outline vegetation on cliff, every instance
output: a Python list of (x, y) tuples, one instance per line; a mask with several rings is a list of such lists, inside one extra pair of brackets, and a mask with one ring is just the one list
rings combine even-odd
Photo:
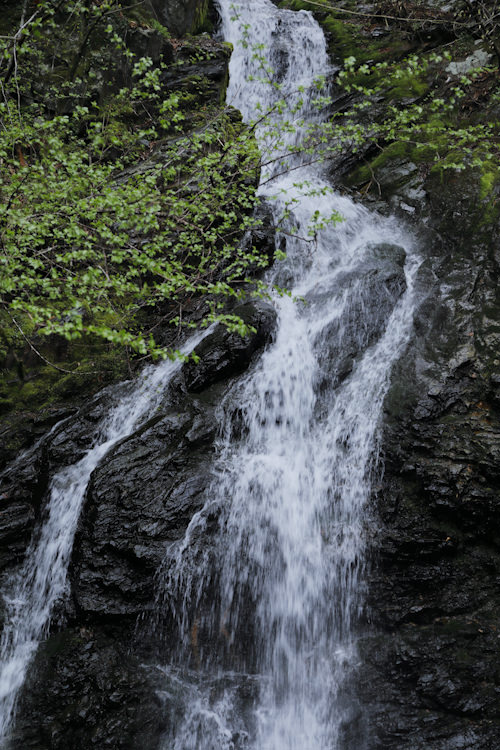
[[(41, 2), (12, 3), (2, 22), (0, 42), (0, 244), (0, 351), (4, 372), (0, 408), (44, 402), (53, 387), (80, 388), (88, 375), (93, 383), (125, 374), (123, 368), (132, 356), (175, 356), (175, 345), (164, 329), (177, 330), (197, 312), (197, 324), (220, 321), (231, 329), (246, 330), (242, 319), (228, 312), (227, 301), (247, 295), (257, 269), (268, 264), (268, 257), (241, 240), (246, 231), (259, 223), (254, 214), (260, 160), (252, 131), (243, 127), (238, 114), (223, 106), (230, 48), (205, 37), (176, 40), (150, 12), (149, 2), (128, 7), (117, 0)], [(196, 27), (202, 27), (206, 3), (196, 11)], [(37, 386), (27, 383), (35, 372)]]
[[(138, 57), (126, 45), (120, 27), (128, 22), (121, 12), (118, 23), (111, 14), (121, 9), (114, 1), (103, 3), (60, 3), (56, 12), (51, 2), (38, 3), (31, 22), (26, 21), (18, 43), (11, 37), (4, 45), (3, 100), (0, 104), (4, 126), (0, 135), (1, 182), (2, 310), (24, 334), (58, 334), (72, 341), (87, 333), (128, 347), (141, 354), (163, 354), (152, 333), (137, 323), (142, 309), (168, 303), (167, 317), (181, 321), (183, 300), (197, 294), (214, 300), (207, 318), (233, 323), (232, 317), (219, 313), (221, 296), (235, 296), (248, 267), (260, 260), (238, 246), (250, 221), (258, 159), (254, 143), (224, 109), (187, 115), (195, 95), (178, 91), (166, 92), (161, 79), (167, 63), (154, 64), (149, 56)], [(79, 73), (87, 46), (91, 49), (98, 33), (111, 53), (124, 60), (131, 84), (114, 88), (97, 102), (83, 79), (96, 74), (92, 67)], [(38, 81), (40, 88), (33, 93), (38, 68), (48, 68)], [(76, 51), (65, 56), (68, 47), (61, 35), (67, 36)], [(48, 59), (57, 55), (57, 69)], [(103, 75), (117, 74), (109, 67)]]
[(500, 176), (498, 168), (500, 93), (498, 80), (500, 20), (498, 3), (470, 2), (430, 3), (425, 0), (383, 0), (369, 4), (362, 9), (349, 0), (334, 4), (327, 0), (285, 0), (281, 5), (313, 11), (329, 37), (332, 56), (341, 66), (335, 78), (336, 87), (347, 94), (347, 100), (339, 100), (332, 126), (332, 138), (341, 137), (343, 144), (364, 155), (364, 161), (349, 178), (350, 185), (381, 194), (377, 174), (380, 168), (403, 156), (426, 172), (441, 175), (447, 170), (468, 172), (468, 178), (476, 184), (478, 196), (488, 204), (490, 219)]
[[(180, 42), (155, 18), (150, 1), (129, 7), (117, 0), (71, 0), (12, 3), (2, 23), (0, 79), (2, 84), (0, 147), (2, 206), (0, 210), (1, 269), (0, 292), (1, 351), (6, 381), (0, 397), (4, 409), (39, 399), (39, 391), (28, 384), (26, 370), (37, 360), (37, 375), (45, 374), (45, 395), (54, 386), (71, 389), (72, 374), (101, 380), (122, 375), (130, 357), (165, 356), (176, 348), (164, 331), (168, 322), (177, 330), (200, 307), (196, 323), (218, 320), (243, 332), (242, 321), (227, 312), (227, 301), (247, 293), (256, 269), (268, 263), (268, 257), (241, 243), (242, 236), (254, 226), (259, 157), (252, 130), (243, 128), (235, 114), (221, 106), (229, 49), (204, 37)], [(312, 9), (328, 33), (332, 55), (342, 61), (332, 97), (317, 97), (321, 106), (333, 106), (334, 116), (320, 127), (313, 125), (307, 145), (316, 159), (354, 152), (348, 183), (366, 194), (381, 195), (380, 170), (402, 158), (439, 180), (446, 171), (471, 173), (488, 219), (496, 216), (499, 90), (495, 49), (498, 28), (493, 13), (477, 4), (453, 3), (446, 11), (417, 2), (375, 3), (362, 12), (350, 1), (333, 5), (327, 0), (289, 0), (290, 7)], [(195, 13), (197, 29), (207, 27), (207, 3), (199, 3)], [(219, 78), (208, 71), (216, 65)]]

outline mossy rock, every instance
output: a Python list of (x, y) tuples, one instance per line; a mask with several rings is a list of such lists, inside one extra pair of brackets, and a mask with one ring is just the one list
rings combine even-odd
[[(329, 53), (333, 59), (340, 61), (353, 56), (358, 63), (373, 62), (379, 62), (388, 59), (397, 60), (415, 48), (415, 43), (408, 39), (397, 30), (387, 29), (373, 31), (370, 16), (360, 13), (359, 3), (353, 0), (349, 2), (343, 2), (341, 6), (337, 7), (329, 0), (315, 0), (311, 3), (306, 0), (281, 0), (278, 6), (296, 11), (303, 10), (310, 11), (324, 30), (326, 35)], [(321, 5), (325, 5), (325, 10), (321, 10)]]
[(126, 377), (128, 372), (126, 353), (118, 347), (114, 348), (98, 340), (85, 340), (69, 343), (56, 337), (43, 341), (35, 340), (40, 356), (24, 342), (21, 348), (17, 339), (13, 335), (11, 346), (7, 348), (2, 359), (0, 373), (0, 413), (5, 414), (12, 412), (25, 410), (36, 411), (68, 402), (78, 403), (87, 395), (107, 384)]

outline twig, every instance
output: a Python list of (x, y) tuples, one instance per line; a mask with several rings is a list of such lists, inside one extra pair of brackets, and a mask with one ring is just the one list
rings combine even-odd
[(20, 333), (33, 352), (43, 361), (48, 365), (56, 370), (65, 374), (80, 375), (90, 375), (100, 371), (95, 370), (82, 372), (81, 371), (69, 370), (62, 368), (51, 362), (41, 354), (41, 353), (28, 338), (15, 318), (6, 310), (9, 316)]
[[(448, 19), (430, 18), (416, 18), (400, 17), (377, 13), (368, 13), (341, 8), (329, 4), (316, 2), (313, 0), (305, 0), (308, 4), (322, 9), (323, 10), (330, 10), (336, 13), (341, 13), (363, 17), (372, 19), (372, 18), (388, 20), (401, 21), (409, 23), (421, 22), (422, 23), (435, 23), (444, 22)], [(453, 20), (452, 23), (458, 26), (470, 26), (470, 23), (466, 22), (459, 22)]]

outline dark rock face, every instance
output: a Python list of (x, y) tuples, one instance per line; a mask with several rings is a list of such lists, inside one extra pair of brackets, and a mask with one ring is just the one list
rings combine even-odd
[[(171, 383), (156, 415), (108, 453), (91, 477), (75, 541), (69, 575), (72, 595), (54, 616), (53, 632), (39, 650), (22, 694), (12, 750), (35, 750), (106, 747), (119, 748), (156, 747), (165, 731), (169, 715), (156, 691), (155, 673), (142, 668), (138, 650), (149, 646), (133, 642), (136, 618), (150, 608), (155, 598), (154, 575), (170, 546), (183, 537), (187, 525), (203, 503), (203, 495), (211, 479), (211, 467), (217, 428), (214, 410), (228, 381), (247, 367), (272, 334), (276, 314), (269, 305), (259, 302), (242, 305), (234, 311), (256, 330), (244, 338), (219, 326), (198, 346), (199, 363), (187, 362)], [(7, 574), (22, 559), (36, 519), (46, 502), (49, 476), (55, 469), (78, 461), (95, 439), (101, 419), (132, 383), (106, 388), (76, 414), (60, 423), (4, 474), (3, 544), (0, 562)]]
[(374, 562), (369, 609), (375, 635), (361, 640), (364, 669), (362, 696), (372, 716), (371, 750), (457, 750), (461, 748), (492, 750), (499, 746), (500, 726), (499, 618), (500, 542), (500, 411), (499, 407), (500, 361), (498, 355), (500, 306), (497, 251), (499, 235), (496, 226), (483, 222), (480, 204), (463, 180), (457, 178), (439, 189), (430, 179), (416, 187), (426, 196), (414, 209), (425, 217), (429, 228), (422, 240), (423, 263), (419, 281), (421, 297), (415, 321), (415, 334), (408, 352), (397, 367), (386, 403), (386, 422), (383, 435), (384, 474), (375, 499), (381, 523), (374, 542)]
[[(323, 329), (320, 336), (321, 353), (320, 357), (321, 373), (317, 388), (322, 389), (324, 384), (339, 383), (351, 372), (355, 359), (380, 337), (397, 302), (406, 289), (406, 281), (404, 272), (405, 250), (397, 245), (379, 244), (367, 248), (363, 272), (351, 278), (349, 274), (335, 280), (335, 288), (328, 292), (321, 292), (321, 300), (327, 295), (335, 296), (339, 289), (348, 289), (347, 309), (340, 318), (335, 320)], [(319, 299), (317, 294), (307, 301), (313, 305)]]
[(151, 0), (152, 5), (160, 20), (172, 34), (179, 36), (195, 31), (197, 26), (202, 24), (203, 17), (208, 13), (208, 4), (207, 0)]
[(4, 571), (15, 565), (21, 561), (33, 530), (35, 519), (35, 514), (46, 488), (48, 480), (47, 466), (41, 447), (27, 452), (24, 457), (22, 466), (18, 464), (3, 472), (1, 477), (0, 512), (0, 571)]
[[(110, 388), (105, 388), (75, 414), (76, 410), (61, 410), (51, 413), (51, 420), (46, 418), (39, 424), (34, 418), (30, 424), (24, 423), (27, 442), (33, 442), (31, 447), (22, 452), (15, 461), (7, 466), (0, 475), (0, 539), (1, 543), (0, 562), (0, 575), (8, 574), (11, 567), (21, 562), (30, 539), (35, 522), (44, 506), (50, 478), (55, 470), (76, 462), (85, 454), (93, 440), (104, 409), (117, 402), (127, 383)], [(46, 431), (39, 438), (38, 433), (44, 426)], [(59, 418), (48, 432), (47, 427), (58, 418)]]
[(80, 529), (76, 540), (72, 573), (74, 597), (78, 613), (101, 617), (136, 616), (154, 601), (154, 575), (164, 556), (167, 544), (181, 538), (191, 518), (203, 503), (203, 493), (210, 481), (210, 458), (217, 425), (211, 410), (188, 400), (179, 410), (174, 410), (153, 419), (143, 428), (119, 445), (94, 472), (88, 492)]
[(270, 305), (260, 302), (241, 305), (234, 309), (234, 314), (238, 315), (246, 325), (254, 329), (255, 333), (248, 337), (243, 337), (238, 333), (232, 333), (220, 326), (210, 335), (202, 341), (195, 351), (200, 359), (199, 364), (189, 363), (184, 367), (184, 376), (188, 391), (198, 392), (227, 376), (231, 374), (242, 372), (248, 365), (253, 354), (269, 340), (275, 321), (275, 311)]
[[(234, 309), (256, 332), (244, 338), (219, 326), (195, 350), (201, 360), (197, 363), (190, 361), (184, 365), (177, 386), (181, 390), (172, 394), (176, 404), (160, 410), (159, 414), (111, 451), (92, 476), (74, 549), (72, 575), (74, 599), (77, 611), (84, 617), (112, 618), (118, 616), (136, 616), (150, 606), (154, 599), (154, 574), (164, 557), (168, 545), (182, 538), (191, 518), (204, 502), (204, 493), (211, 480), (211, 462), (217, 427), (214, 409), (220, 391), (207, 392), (207, 388), (247, 368), (253, 355), (269, 339), (275, 318), (274, 309), (263, 303), (249, 303)], [(186, 390), (204, 393), (198, 398), (190, 397)]]
[[(230, 48), (208, 37), (197, 37), (195, 46), (188, 41), (183, 41), (177, 44), (175, 54), (175, 65), (166, 67), (162, 72), (160, 78), (161, 84), (165, 93), (171, 91), (184, 93), (193, 100), (193, 109), (217, 102), (223, 101), (227, 82)], [(200, 50), (206, 53), (206, 59), (199, 60)]]
[(21, 702), (18, 721), (11, 745), (13, 750), (67, 750), (71, 748), (109, 748), (124, 750), (134, 750), (139, 747), (157, 748), (161, 734), (165, 729), (164, 713), (161, 700), (156, 693), (155, 675), (130, 654), (122, 632), (118, 635), (98, 629), (81, 627), (55, 634), (39, 648), (34, 665), (30, 672)]

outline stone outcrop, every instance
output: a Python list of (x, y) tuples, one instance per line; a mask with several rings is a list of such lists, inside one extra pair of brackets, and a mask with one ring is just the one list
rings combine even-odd
[(500, 648), (499, 615), (500, 540), (497, 532), (500, 520), (500, 414), (498, 396), (500, 365), (498, 354), (500, 301), (498, 290), (499, 269), (496, 254), (499, 235), (496, 226), (489, 223), (487, 232), (480, 226), (477, 199), (463, 183), (454, 181), (439, 192), (428, 182), (419, 187), (428, 200), (415, 207), (429, 217), (421, 245), (420, 301), (411, 347), (397, 367), (386, 403), (387, 417), (383, 432), (384, 474), (375, 497), (380, 526), (374, 540), (374, 568), (369, 607), (370, 618), (379, 635), (363, 639), (362, 648), (370, 685), (368, 703), (374, 700), (374, 748), (401, 750), (494, 749), (500, 732), (500, 673), (497, 666)]
[(19, 717), (10, 746), (19, 750), (60, 750), (109, 747), (118, 750), (134, 750), (139, 747), (157, 748), (166, 724), (157, 676), (142, 665), (140, 660), (131, 655), (129, 646), (133, 633), (124, 629), (117, 632), (96, 627), (79, 627), (65, 629), (42, 644), (37, 653), (19, 709)]
[[(203, 494), (211, 480), (211, 464), (218, 424), (213, 412), (229, 381), (251, 365), (253, 358), (271, 337), (275, 319), (274, 308), (260, 301), (234, 309), (252, 329), (246, 338), (217, 326), (196, 349), (200, 362), (187, 361), (168, 388), (155, 416), (110, 451), (92, 475), (78, 527), (69, 574), (71, 594), (54, 614), (53, 633), (40, 648), (24, 689), (11, 748), (32, 750), (95, 747), (136, 748), (145, 742), (152, 749), (164, 731), (167, 721), (154, 671), (141, 666), (140, 643), (132, 647), (136, 619), (152, 606), (155, 596), (155, 574), (169, 546), (181, 539), (192, 517), (201, 506)], [(22, 558), (36, 519), (46, 498), (48, 477), (53, 469), (79, 460), (91, 442), (97, 423), (132, 383), (106, 388), (77, 413), (59, 424), (4, 474), (5, 499), (2, 554), (0, 560), (6, 576)]]
[(498, 216), (469, 174), (450, 173), (443, 179), (398, 156), (382, 165), (374, 174), (378, 184), (368, 201), (383, 210), (388, 203), (417, 235), (422, 262), (417, 279), (418, 304), (412, 341), (395, 370), (385, 406), (386, 416), (381, 440), (384, 470), (374, 496), (375, 532), (371, 538), (373, 561), (368, 607), (370, 634), (361, 638), (362, 669), (361, 697), (371, 716), (370, 750), (494, 750), (500, 731), (500, 673), (497, 666), (500, 649), (498, 580), (500, 574), (499, 501), (500, 415), (499, 405), (500, 361), (498, 355), (500, 310), (498, 245), (500, 236)]

